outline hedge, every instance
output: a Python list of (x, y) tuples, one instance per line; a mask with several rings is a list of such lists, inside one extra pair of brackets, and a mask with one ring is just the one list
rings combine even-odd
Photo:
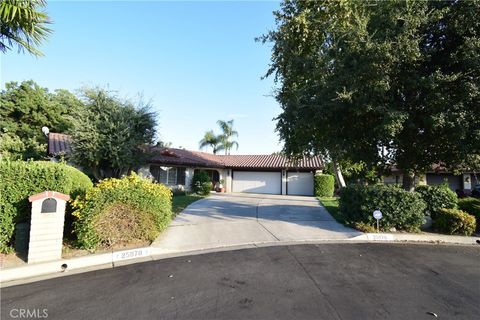
[(458, 200), (458, 205), (459, 209), (469, 214), (474, 216), (476, 218), (477, 228), (478, 229), (480, 229), (480, 199), (476, 198), (469, 197), (467, 198), (463, 198)]
[(428, 185), (420, 186), (416, 187), (415, 191), (419, 193), (427, 205), (425, 213), (431, 216), (434, 220), (436, 214), (439, 210), (444, 208), (449, 209), (453, 209), (457, 207), (458, 198), (455, 192), (450, 189), (447, 185)]
[(28, 198), (31, 195), (48, 190), (55, 191), (70, 195), (72, 199), (77, 196), (84, 194), (88, 189), (92, 187), (92, 183), (89, 178), (77, 169), (63, 163), (59, 163), (43, 161), (0, 161), (0, 225), (1, 229), (0, 234), (0, 252), (7, 252), (11, 250), (13, 244), (12, 237), (17, 223), (24, 222), (28, 222), (30, 218), (31, 208)]
[(314, 185), (315, 195), (318, 197), (332, 197), (334, 192), (334, 186), (335, 180), (333, 176), (328, 174), (318, 174), (314, 176)]
[(131, 175), (120, 179), (108, 179), (100, 181), (95, 187), (91, 189), (83, 196), (76, 199), (73, 203), (74, 210), (73, 215), (75, 219), (73, 226), (77, 239), (77, 245), (85, 249), (94, 250), (99, 247), (108, 247), (138, 241), (153, 241), (168, 224), (172, 216), (172, 192), (166, 186), (156, 183), (132, 173)]
[(358, 224), (368, 226), (374, 226), (376, 221), (373, 215), (373, 211), (378, 210), (382, 211), (383, 217), (380, 221), (380, 226), (381, 230), (387, 231), (391, 228), (395, 228), (400, 230), (417, 231), (424, 222), (424, 213), (426, 205), (419, 194), (407, 191), (395, 186), (379, 185), (369, 186), (353, 185), (342, 189), (339, 201), (339, 210), (344, 217), (347, 224), (354, 226)]
[(475, 217), (457, 209), (441, 209), (435, 214), (437, 215), (433, 222), (433, 227), (441, 232), (445, 232), (449, 234), (471, 235), (475, 231), (476, 227), (476, 222)]

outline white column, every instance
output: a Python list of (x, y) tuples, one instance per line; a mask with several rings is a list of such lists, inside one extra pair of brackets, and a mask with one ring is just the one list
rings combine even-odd
[(194, 172), (194, 168), (188, 167), (185, 172), (185, 186), (184, 186), (186, 191), (191, 191), (191, 183), (193, 178)]
[(232, 169), (226, 169), (225, 172), (225, 189), (227, 193), (233, 192), (232, 191)]
[(282, 174), (281, 172), (282, 178), (282, 185), (281, 189), (282, 191), (282, 195), (286, 195), (287, 193), (287, 170), (282, 170)]

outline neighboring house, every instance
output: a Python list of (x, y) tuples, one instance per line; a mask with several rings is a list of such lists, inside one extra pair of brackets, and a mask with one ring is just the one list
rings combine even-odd
[(48, 133), (48, 142), (47, 151), (48, 155), (52, 161), (56, 161), (62, 157), (67, 156), (71, 153), (71, 138), (68, 134), (52, 133)]
[[(475, 185), (480, 184), (480, 177), (477, 172), (470, 170), (465, 170), (460, 174), (455, 174), (449, 171), (443, 166), (436, 164), (435, 163), (429, 171), (416, 178), (416, 185), (435, 185), (447, 183), (450, 188), (458, 193), (470, 194), (471, 191)], [(401, 170), (395, 167), (391, 169), (391, 175), (383, 177), (384, 184), (402, 184), (403, 174)]]
[[(173, 188), (179, 187), (189, 190), (194, 173), (199, 170), (208, 172), (214, 185), (222, 180), (226, 192), (237, 192), (294, 195), (314, 195), (314, 173), (323, 170), (324, 166), (320, 157), (305, 157), (297, 162), (290, 161), (287, 157), (280, 155), (217, 155), (196, 151), (191, 151), (183, 149), (154, 147), (150, 150), (152, 155), (147, 166), (141, 168), (137, 171), (143, 175), (152, 177), (157, 181)], [(53, 157), (71, 152), (69, 136), (49, 133), (49, 154)]]

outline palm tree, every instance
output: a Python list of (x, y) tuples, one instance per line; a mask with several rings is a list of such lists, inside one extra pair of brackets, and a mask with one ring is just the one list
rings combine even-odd
[(222, 146), (220, 146), (220, 137), (214, 134), (213, 130), (209, 130), (211, 131), (206, 131), (203, 138), (199, 141), (200, 148), (208, 148), (210, 145), (212, 148), (213, 154), (215, 154), (220, 150), (222, 149)]
[(46, 0), (2, 0), (0, 3), (0, 51), (4, 53), (15, 45), (17, 46), (19, 51), (26, 51), (35, 56), (41, 56), (43, 55), (36, 47), (40, 45), (48, 36), (51, 31), (47, 26), (50, 22), (48, 15), (40, 9), (46, 6)]
[(218, 120), (217, 123), (220, 127), (222, 131), (222, 134), (218, 137), (220, 137), (220, 142), (221, 148), (225, 150), (225, 155), (230, 154), (230, 150), (235, 146), (237, 150), (239, 145), (237, 141), (231, 140), (234, 136), (238, 136), (238, 132), (237, 131), (233, 129), (233, 125), (234, 121), (233, 119), (228, 121)]

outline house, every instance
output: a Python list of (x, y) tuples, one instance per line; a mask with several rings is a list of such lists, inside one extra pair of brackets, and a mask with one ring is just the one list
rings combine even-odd
[[(416, 185), (435, 185), (447, 183), (450, 189), (460, 194), (470, 194), (474, 186), (480, 183), (480, 176), (475, 170), (464, 170), (460, 173), (456, 174), (448, 170), (445, 166), (438, 164), (434, 164), (427, 172), (417, 177), (416, 178)], [(399, 169), (395, 167), (391, 167), (391, 175), (383, 177), (383, 182), (386, 184), (402, 184), (403, 172)]]
[[(324, 168), (322, 160), (319, 156), (307, 157), (294, 161), (283, 155), (216, 155), (203, 152), (182, 149), (153, 147), (150, 151), (151, 155), (147, 165), (138, 170), (139, 174), (152, 177), (157, 181), (173, 188), (182, 188), (189, 190), (193, 176), (196, 171), (204, 171), (208, 173), (214, 185), (221, 182), (227, 192), (257, 193), (291, 195), (314, 195), (314, 174)], [(48, 154), (53, 157), (71, 153), (70, 136), (61, 134), (49, 133)]]

